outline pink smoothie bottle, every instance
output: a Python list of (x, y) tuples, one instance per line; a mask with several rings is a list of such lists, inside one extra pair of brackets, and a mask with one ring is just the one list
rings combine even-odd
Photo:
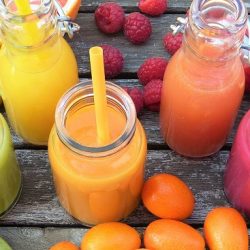
[(224, 177), (224, 188), (226, 196), (233, 206), (245, 214), (250, 218), (250, 109), (242, 119), (237, 132), (230, 155), (228, 160), (226, 166)]

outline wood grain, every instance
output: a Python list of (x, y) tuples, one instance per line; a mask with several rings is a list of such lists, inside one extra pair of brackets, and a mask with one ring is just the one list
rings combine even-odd
[[(192, 1), (190, 0), (168, 0), (168, 7), (166, 13), (175, 13), (186, 12), (186, 11), (190, 6)], [(82, 2), (80, 10), (82, 12), (93, 12), (97, 7), (100, 3), (107, 2), (111, 0), (82, 0)], [(139, 11), (138, 4), (139, 0), (132, 0), (134, 1), (128, 0), (116, 0), (113, 2), (116, 2), (120, 4), (125, 10), (127, 12)], [(243, 0), (247, 7), (249, 11), (250, 8), (250, 4), (248, 0)]]
[[(148, 145), (151, 147), (167, 147), (161, 135), (159, 127), (159, 114), (151, 111), (144, 110), (139, 117), (140, 120), (145, 130), (147, 135)], [(233, 140), (235, 134), (240, 121), (243, 116), (250, 107), (250, 95), (245, 95), (244, 99), (243, 100), (234, 126), (232, 132), (229, 137), (226, 144), (227, 147), (231, 147)], [(136, 86), (137, 87), (142, 88), (142, 85), (135, 79), (121, 79), (119, 80), (114, 80), (113, 82), (121, 86), (126, 87), (132, 87)], [(30, 147), (34, 148), (36, 147), (32, 145), (32, 146), (25, 142), (18, 136), (12, 131), (14, 144), (16, 148), (30, 148)], [(3, 115), (6, 117), (6, 114)], [(81, 80), (85, 80), (87, 79), (83, 79)]]
[[(183, 1), (175, 0), (168, 0), (168, 7), (166, 13), (173, 13), (186, 12), (186, 11), (189, 7), (191, 3), (191, 0), (181, 0)], [(99, 4), (104, 2), (108, 2), (111, 0), (82, 0), (82, 3), (80, 9), (81, 12), (92, 12), (97, 8)], [(113, 1), (116, 2), (120, 4), (124, 9), (126, 12), (130, 12), (139, 11), (138, 4), (139, 0), (132, 0), (134, 1), (128, 0), (117, 0)]]
[(71, 228), (70, 229), (66, 228), (62, 229), (52, 228), (30, 228), (24, 227), (26, 228), (10, 227), (0, 227), (0, 236), (4, 238), (14, 250), (47, 250), (53, 245), (58, 242), (66, 240), (71, 241), (76, 244), (80, 245), (81, 240), (83, 236), (87, 231), (87, 229)]
[[(13, 210), (0, 221), (0, 225), (39, 226), (79, 226), (79, 223), (70, 217), (59, 204), (55, 194), (51, 176), (50, 168), (47, 157), (47, 151), (43, 150), (18, 150), (16, 151), (23, 175), (23, 191), (19, 202)], [(187, 220), (188, 222), (196, 225), (202, 224), (208, 211), (217, 206), (224, 206), (228, 205), (223, 190), (222, 179), (225, 163), (228, 157), (228, 151), (221, 151), (217, 154), (211, 157), (195, 160), (184, 158), (168, 150), (149, 150), (148, 152), (145, 179), (157, 173), (171, 173), (177, 175), (189, 185), (195, 194), (196, 202), (196, 206), (192, 217)], [(138, 209), (124, 221), (131, 225), (136, 226), (144, 226), (154, 219), (155, 219), (141, 204)]]

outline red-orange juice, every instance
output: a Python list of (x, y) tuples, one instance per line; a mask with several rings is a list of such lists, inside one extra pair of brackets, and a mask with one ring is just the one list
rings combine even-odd
[(238, 57), (231, 65), (231, 62), (221, 68), (215, 65), (212, 69), (201, 63), (193, 61), (186, 57), (183, 50), (179, 50), (169, 63), (165, 74), (162, 92), (160, 118), (161, 131), (168, 145), (174, 150), (183, 155), (195, 157), (206, 156), (218, 151), (224, 144), (229, 133), (233, 125), (241, 100), (244, 90), (244, 77), (242, 64)]
[[(113, 85), (107, 85), (108, 95), (108, 122), (110, 130), (110, 142), (106, 145), (99, 145), (96, 130), (96, 126), (94, 105), (90, 97), (84, 95), (91, 92), (92, 86), (80, 84), (69, 91), (59, 104), (56, 113), (56, 124), (50, 135), (49, 144), (49, 155), (56, 191), (59, 199), (63, 207), (74, 217), (83, 223), (88, 225), (92, 225), (104, 222), (121, 220), (127, 216), (137, 207), (143, 182), (146, 153), (146, 139), (144, 131), (140, 123), (136, 118), (134, 107), (132, 102), (123, 90)], [(64, 111), (58, 111), (64, 109)]]
[(226, 2), (216, 1), (210, 2), (206, 0), (194, 0), (191, 6), (185, 31), (182, 46), (171, 59), (167, 67), (164, 77), (161, 102), (160, 119), (161, 132), (167, 144), (174, 150), (180, 154), (191, 157), (201, 157), (210, 155), (216, 152), (224, 145), (233, 125), (244, 91), (244, 72), (240, 57), (240, 48), (246, 28), (247, 11), (242, 1), (232, 1), (232, 5)]

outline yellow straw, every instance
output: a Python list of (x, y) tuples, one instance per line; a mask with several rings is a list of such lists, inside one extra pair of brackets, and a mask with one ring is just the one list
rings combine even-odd
[(19, 14), (23, 15), (27, 15), (32, 13), (32, 11), (30, 5), (29, 0), (15, 0), (15, 3), (17, 7)]
[[(24, 23), (23, 25), (24, 33), (21, 39), (22, 39), (25, 45), (29, 45), (31, 46), (37, 43), (42, 39), (41, 34), (37, 31), (39, 31), (37, 25), (37, 21), (32, 21), (29, 23)], [(28, 15), (32, 14), (32, 11), (29, 0), (14, 0), (15, 3), (18, 11), (19, 16), (20, 15)]]
[(107, 110), (106, 86), (104, 70), (103, 51), (101, 47), (93, 47), (89, 50), (90, 58), (91, 69), (94, 97), (95, 113), (96, 117), (97, 135), (98, 141), (100, 145), (105, 145), (109, 143), (110, 139), (109, 129), (107, 115), (108, 115)]

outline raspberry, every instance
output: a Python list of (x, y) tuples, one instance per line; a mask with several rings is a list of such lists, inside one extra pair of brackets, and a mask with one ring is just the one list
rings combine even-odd
[(144, 103), (147, 109), (151, 110), (152, 111), (156, 111), (156, 112), (160, 110), (161, 91), (163, 83), (163, 81), (161, 80), (152, 80), (145, 86), (144, 91), (144, 96), (143, 94), (144, 99)]
[(107, 2), (102, 4), (96, 9), (95, 14), (95, 19), (97, 27), (103, 32), (109, 34), (111, 34), (119, 32), (123, 27), (125, 19), (125, 16), (124, 11), (120, 5), (116, 3), (112, 2)]
[(104, 63), (105, 71), (105, 75), (107, 79), (112, 78), (116, 76), (121, 73), (123, 66), (124, 59), (122, 54), (119, 49), (109, 45), (101, 45), (102, 49), (103, 47)]
[(138, 12), (135, 12), (130, 14), (125, 18), (124, 30), (124, 34), (127, 38), (130, 41), (134, 44), (140, 44), (144, 42), (150, 37), (152, 30), (150, 19), (143, 15)]
[(139, 8), (143, 13), (148, 14), (152, 16), (158, 16), (162, 14), (166, 11), (167, 7), (167, 0), (140, 0), (139, 4)]
[(130, 96), (134, 103), (136, 110), (137, 114), (139, 114), (142, 110), (144, 106), (143, 96), (143, 92), (138, 88), (134, 87), (134, 88), (123, 87), (123, 88)]
[(150, 58), (144, 61), (144, 62), (140, 67), (137, 73), (139, 79), (142, 84), (145, 85), (150, 81), (156, 79), (164, 80), (163, 79), (163, 78), (168, 61), (165, 59), (161, 57), (156, 57), (154, 58)]
[(182, 43), (183, 34), (181, 33), (177, 33), (179, 34), (174, 35), (170, 32), (169, 32), (164, 36), (163, 41), (163, 43), (166, 50), (167, 51), (172, 55), (179, 49)]

